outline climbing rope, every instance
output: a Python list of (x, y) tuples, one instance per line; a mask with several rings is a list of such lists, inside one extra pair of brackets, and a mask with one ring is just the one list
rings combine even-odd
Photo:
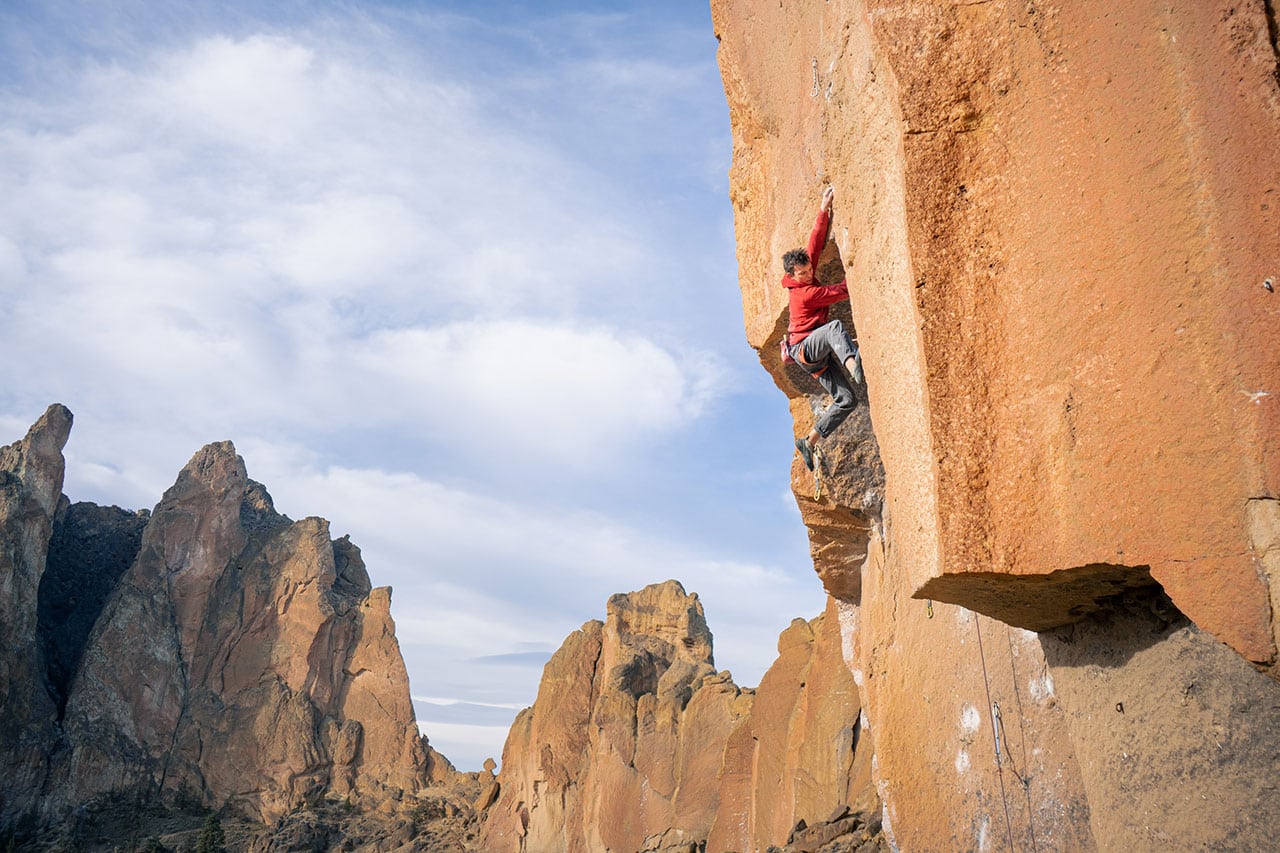
[[(998, 716), (998, 703), (994, 703), (996, 710), (995, 722), (998, 724), (997, 757), (999, 761), (999, 743), (1001, 738), (1007, 747), (1004, 754), (1011, 771), (1022, 785), (1028, 796), (1028, 807), (1030, 810), (1030, 800), (1029, 796), (1030, 778), (1022, 776), (1007, 749), (1009, 741), (1007, 731), (1004, 726), (1003, 719)], [(1033, 847), (1034, 849), (1034, 832), (1032, 826)]]
[[(1016, 671), (1012, 632), (1007, 630), (1006, 634), (1009, 650), (1009, 658), (1014, 695), (1018, 710), (1018, 716), (1021, 734), (1023, 769), (1029, 772), (1029, 764), (1027, 756), (1027, 739), (1025, 723), (1025, 716), (1018, 687), (1018, 677)], [(1028, 825), (1032, 851), (1038, 851), (1038, 846), (1034, 830), (1034, 815), (1033, 806), (1030, 790), (1030, 779), (1019, 774), (1016, 767), (1012, 767), (1013, 771), (1022, 784), (1027, 805)], [(1004, 741), (1008, 743), (1007, 734)]]
[(987, 702), (987, 707), (992, 710), (992, 726), (997, 770), (1000, 786), (1010, 852), (1014, 850), (1011, 822), (1008, 809), (1007, 794), (1003, 775), (997, 719), (999, 714), (998, 705), (993, 702), (991, 698), (989, 678), (986, 664), (980, 627), (978, 620), (978, 614), (973, 612), (974, 622), (977, 637)]
[[(987, 702), (992, 714), (992, 729), (996, 764), (1010, 848), (1013, 851), (1012, 824), (1008, 809), (1007, 793), (1003, 773), (1004, 764), (1008, 764), (1010, 770), (1022, 786), (1027, 805), (1028, 827), (1032, 850), (1037, 852), (1038, 846), (1034, 830), (1033, 804), (1030, 793), (1030, 778), (1018, 769), (1009, 748), (1009, 738), (999, 704), (991, 698), (990, 683), (978, 614), (974, 612), (974, 619)], [(1022, 732), (1023, 770), (1027, 768), (1025, 716), (1017, 686), (1018, 682), (1011, 634), (1007, 634), (1013, 688)]]

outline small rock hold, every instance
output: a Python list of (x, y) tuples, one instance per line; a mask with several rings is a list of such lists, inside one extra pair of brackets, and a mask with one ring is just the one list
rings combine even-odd
[(1263, 283), (1264, 288), (1269, 292), (1274, 292), (1273, 278), (1266, 278)]

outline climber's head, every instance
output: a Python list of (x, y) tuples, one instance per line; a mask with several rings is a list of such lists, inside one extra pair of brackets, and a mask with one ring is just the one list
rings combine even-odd
[(797, 281), (803, 284), (811, 283), (814, 277), (812, 264), (809, 255), (805, 249), (796, 249), (786, 253), (783, 257), (784, 270)]

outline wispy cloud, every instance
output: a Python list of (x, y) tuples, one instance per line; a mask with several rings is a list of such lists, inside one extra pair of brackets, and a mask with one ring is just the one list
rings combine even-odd
[[(192, 4), (180, 14), (156, 4), (51, 2), (0, 6), (0, 288), (0, 429), (17, 439), (48, 402), (67, 402), (78, 418), (67, 452), (69, 496), (135, 507), (152, 505), (200, 444), (231, 438), (287, 514), (325, 516), (362, 547), (375, 583), (395, 587), (393, 611), (415, 691), (507, 713), (533, 699), (543, 654), (586, 620), (603, 617), (608, 595), (674, 577), (703, 597), (720, 664), (752, 684), (772, 659), (776, 637), (793, 615), (812, 615), (822, 604), (797, 533), (795, 567), (751, 554), (739, 535), (752, 499), (773, 513), (786, 480), (785, 455), (773, 470), (754, 457), (765, 410), (787, 431), (785, 405), (731, 408), (748, 375), (776, 395), (743, 342), (725, 183), (729, 142), (707, 14), (637, 6), (594, 15), (527, 10), (475, 18), (418, 4)], [(462, 767), (498, 750), (506, 727), (443, 718), (430, 702), (433, 742)], [(733, 485), (704, 489), (709, 476)]]
[(0, 321), (9, 354), (52, 348), (53, 357), (42, 363), (7, 358), (10, 391), (34, 396), (53, 385), (95, 410), (104, 371), (115, 376), (135, 407), (159, 396), (197, 423), (235, 420), (285, 430), (342, 394), (351, 403), (326, 415), (333, 429), (346, 428), (343, 417), (417, 424), (427, 434), (554, 459), (604, 458), (636, 436), (685, 426), (724, 383), (714, 356), (685, 352), (591, 317), (592, 292), (622, 269), (642, 265), (649, 250), (561, 154), (514, 135), (458, 84), (405, 75), (395, 62), (354, 67), (334, 45), (272, 35), (233, 39), (217, 36), (158, 52), (136, 67), (92, 66), (61, 103), (1, 101), (0, 176), (12, 188), (0, 205), (0, 264), (19, 275), (5, 276), (6, 319)]

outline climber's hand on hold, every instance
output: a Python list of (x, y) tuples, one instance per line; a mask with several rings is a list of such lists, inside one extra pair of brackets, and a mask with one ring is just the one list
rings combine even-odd
[(827, 186), (823, 193), (821, 203), (821, 211), (830, 211), (834, 194), (834, 188), (831, 186)]

